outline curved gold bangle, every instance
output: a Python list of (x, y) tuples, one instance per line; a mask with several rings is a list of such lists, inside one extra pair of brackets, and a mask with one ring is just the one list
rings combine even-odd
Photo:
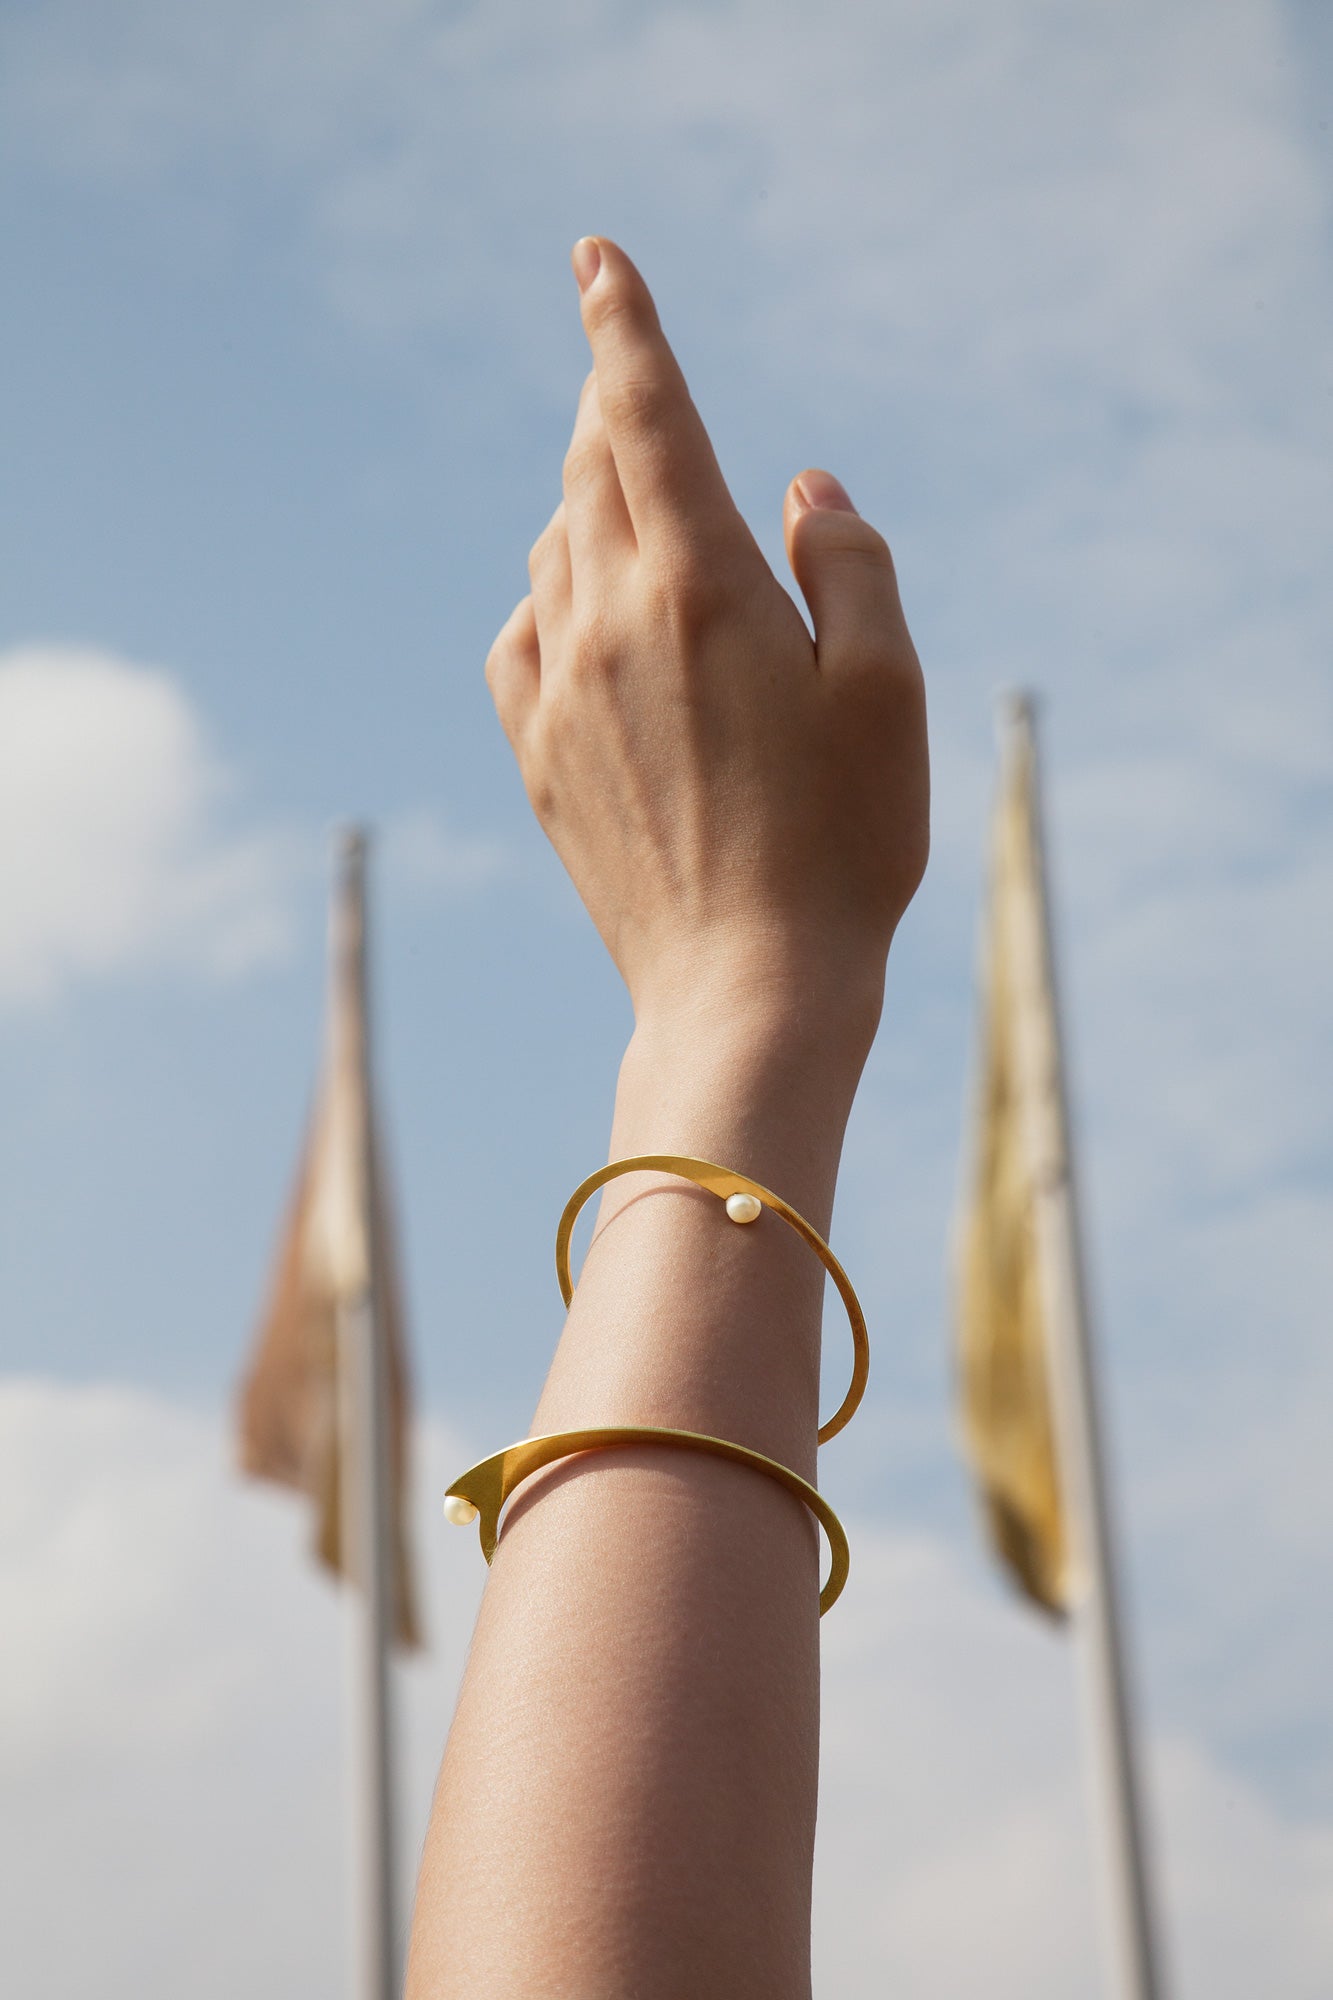
[(819, 1607), (821, 1618), (839, 1597), (849, 1573), (849, 1547), (843, 1526), (817, 1489), (782, 1464), (750, 1449), (721, 1439), (684, 1430), (626, 1426), (612, 1426), (556, 1433), (520, 1441), (469, 1468), (446, 1490), (445, 1515), (457, 1525), (465, 1525), (478, 1516), (482, 1552), (490, 1565), (498, 1542), (500, 1513), (513, 1491), (528, 1475), (566, 1455), (642, 1442), (698, 1449), (756, 1468), (782, 1483), (813, 1512), (828, 1536), (832, 1560), (829, 1577), (820, 1594)]
[(556, 1266), (561, 1295), (567, 1308), (575, 1295), (568, 1261), (574, 1222), (589, 1196), (612, 1179), (634, 1171), (657, 1171), (679, 1176), (717, 1195), (725, 1203), (733, 1194), (751, 1195), (782, 1218), (816, 1253), (835, 1282), (849, 1316), (855, 1356), (851, 1384), (841, 1406), (817, 1433), (819, 1443), (825, 1442), (849, 1423), (863, 1396), (869, 1373), (869, 1340), (864, 1315), (850, 1280), (827, 1244), (804, 1218), (772, 1191), (734, 1171), (690, 1156), (648, 1155), (619, 1160), (603, 1167), (584, 1180), (571, 1196), (559, 1221), (556, 1243)]

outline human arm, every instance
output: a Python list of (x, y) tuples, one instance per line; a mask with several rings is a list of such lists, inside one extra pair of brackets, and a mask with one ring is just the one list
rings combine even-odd
[[(771, 1187), (827, 1235), (845, 1122), (879, 1016), (888, 942), (925, 864), (927, 800), (923, 693), (886, 546), (854, 512), (802, 505), (795, 481), (783, 517), (789, 557), (816, 624), (815, 642), (736, 512), (641, 278), (621, 251), (602, 240), (600, 270), (581, 295), (593, 356), (564, 473), (565, 496), (532, 554), (532, 585), (491, 650), (487, 677), (534, 806), (629, 986), (636, 1026), (621, 1068), (609, 1157), (673, 1150), (722, 1162)], [(808, 1512), (773, 1480), (700, 1453), (642, 1444), (565, 1460), (530, 1479), (512, 1501), (485, 1594), (437, 1789), (418, 1887), (408, 2000), (538, 1999), (798, 1999), (809, 1991), (809, 1909), (818, 1767), (818, 1536)], [(746, 1228), (728, 1224), (715, 1198), (678, 1180), (638, 1174), (610, 1184), (531, 1433), (619, 1422), (696, 1430), (753, 1447), (814, 1482), (823, 1269), (807, 1247), (770, 1213)]]

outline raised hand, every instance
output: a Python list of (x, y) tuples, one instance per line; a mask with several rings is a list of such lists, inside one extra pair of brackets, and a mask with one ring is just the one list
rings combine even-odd
[(924, 870), (929, 839), (924, 689), (886, 544), (828, 473), (808, 470), (790, 483), (783, 508), (787, 554), (815, 625), (815, 641), (738, 513), (642, 277), (614, 242), (585, 237), (573, 253), (592, 358), (563, 470), (563, 498), (530, 554), (531, 590), (506, 622), (487, 660), (487, 678), (532, 803), (627, 983), (639, 1022), (701, 1007), (780, 1003), (845, 1009), (849, 1029), (874, 1035), (891, 935)]

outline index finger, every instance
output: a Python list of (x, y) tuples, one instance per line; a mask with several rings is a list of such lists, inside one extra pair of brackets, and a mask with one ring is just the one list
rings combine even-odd
[(727, 488), (710, 441), (661, 326), (649, 289), (630, 259), (608, 238), (584, 237), (575, 245), (572, 260), (580, 288), (583, 323), (592, 349), (603, 420), (635, 534), (641, 546), (655, 538), (699, 537), (715, 544), (719, 536), (748, 534)]

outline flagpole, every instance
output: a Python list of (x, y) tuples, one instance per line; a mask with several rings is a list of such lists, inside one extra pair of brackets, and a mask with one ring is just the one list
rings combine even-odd
[(389, 1657), (392, 1629), (388, 1357), (382, 1320), (383, 1272), (377, 1268), (375, 1218), (377, 1197), (371, 1101), (369, 1001), (366, 936), (366, 866), (368, 839), (364, 829), (350, 828), (339, 834), (334, 932), (335, 978), (343, 978), (359, 1046), (352, 1052), (359, 1075), (360, 1128), (358, 1134), (366, 1245), (363, 1281), (337, 1304), (337, 1327), (340, 1425), (342, 1438), (340, 1497), (344, 1548), (348, 1558), (344, 1591), (348, 1632), (354, 2000), (398, 2000), (399, 1985), (393, 1911), (393, 1805)]
[(1034, 946), (1049, 1010), (1046, 1063), (1056, 1074), (1040, 1076), (1041, 1053), (1030, 1050), (1026, 1102), (1054, 1109), (1055, 1130), (1037, 1137), (1036, 1234), (1047, 1307), (1048, 1360), (1055, 1391), (1056, 1442), (1062, 1484), (1072, 1500), (1078, 1570), (1072, 1611), (1081, 1660), (1085, 1717), (1092, 1746), (1092, 1765), (1117, 2000), (1164, 2000), (1152, 1912), (1140, 1779), (1135, 1753), (1130, 1686), (1120, 1604), (1103, 1432), (1099, 1412), (1068, 1098), (1043, 824), (1035, 707), (1030, 695), (1014, 695), (1007, 704), (1012, 754), (1027, 749), (1031, 779), (1032, 833), (1039, 913)]

